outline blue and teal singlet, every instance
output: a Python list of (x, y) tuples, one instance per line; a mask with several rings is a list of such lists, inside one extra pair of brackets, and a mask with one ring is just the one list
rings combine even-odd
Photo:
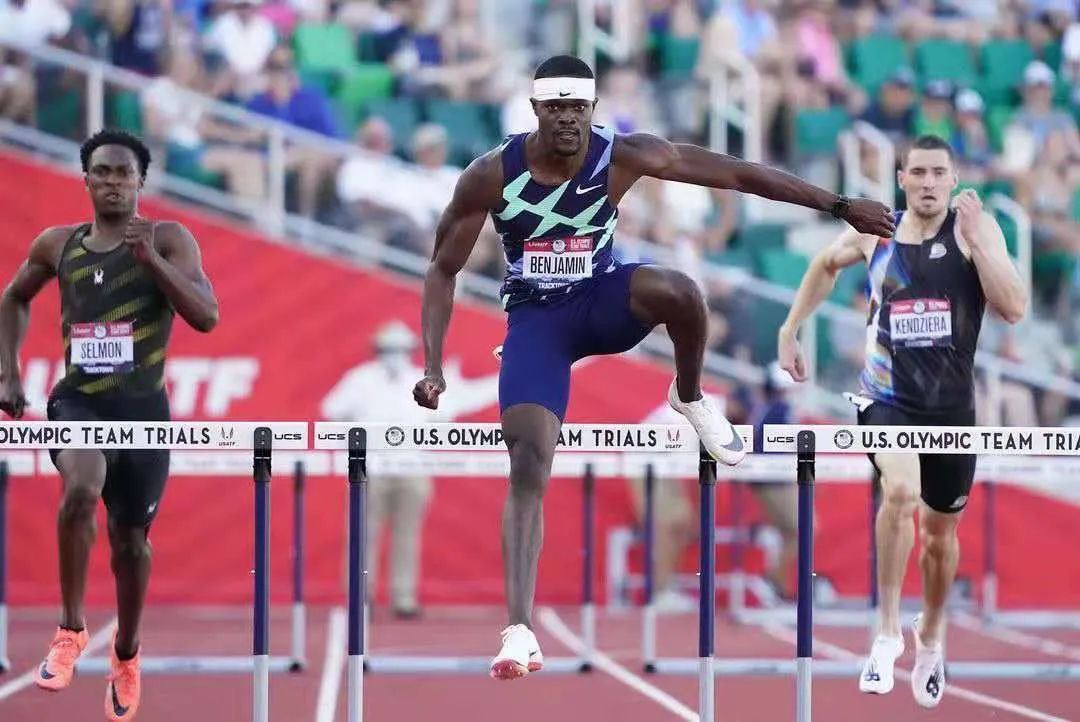
[(574, 177), (558, 186), (545, 186), (533, 180), (527, 166), (525, 147), (526, 134), (513, 135), (504, 142), (500, 152), (504, 178), (502, 203), (492, 213), (494, 225), (502, 240), (507, 266), (500, 296), (505, 310), (525, 301), (570, 292), (580, 281), (612, 271), (615, 266), (612, 249), (618, 212), (608, 199), (608, 175), (616, 133), (610, 129), (592, 125), (586, 157), (581, 169)]

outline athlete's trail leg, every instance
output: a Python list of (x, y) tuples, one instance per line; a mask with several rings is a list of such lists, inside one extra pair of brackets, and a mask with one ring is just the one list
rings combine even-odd
[(56, 464), (64, 483), (64, 492), (58, 515), (57, 527), (59, 552), (60, 582), (63, 608), (60, 626), (78, 630), (84, 627), (84, 612), (83, 605), (87, 579), (89, 554), (96, 538), (96, 509), (105, 482), (106, 468), (105, 456), (99, 451), (66, 449), (57, 454)]
[(924, 609), (921, 621), (920, 637), (926, 645), (933, 645), (941, 640), (945, 603), (956, 573), (959, 558), (958, 525), (962, 513), (946, 514), (931, 509), (923, 503), (920, 510), (920, 564), (924, 602)]
[(700, 380), (707, 333), (707, 314), (704, 299), (698, 285), (684, 273), (655, 266), (643, 266), (634, 270), (630, 286), (630, 307), (635, 316), (648, 325), (665, 324), (674, 346), (678, 393), (681, 401), (693, 401), (701, 398)]
[(502, 539), (506, 594), (510, 625), (523, 624), (531, 628), (531, 616), (536, 585), (538, 560), (543, 540), (543, 496), (548, 483), (555, 448), (561, 423), (555, 415), (541, 405), (525, 403), (512, 406), (502, 414), (502, 428), (509, 452), (511, 467), (508, 492), (502, 518)]
[(919, 457), (915, 454), (875, 454), (875, 462), (881, 472), (882, 502), (876, 520), (878, 567), (877, 571), (879, 595), (879, 633), (896, 637), (901, 636), (900, 606), (901, 590), (909, 556), (914, 543), (914, 513), (920, 498), (920, 472)]
[(116, 582), (118, 625), (115, 647), (118, 658), (124, 660), (134, 657), (139, 647), (139, 632), (147, 587), (151, 569), (151, 546), (147, 536), (148, 526), (124, 526), (110, 519), (108, 527), (111, 550), (111, 564)]

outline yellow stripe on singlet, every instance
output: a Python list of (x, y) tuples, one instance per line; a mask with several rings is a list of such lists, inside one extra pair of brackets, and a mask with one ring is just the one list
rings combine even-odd
[(136, 312), (149, 305), (152, 299), (148, 296), (141, 296), (111, 309), (100, 317), (99, 321), (115, 321)]
[(77, 282), (87, 277), (96, 270), (102, 267), (98, 264), (90, 264), (74, 270), (68, 274), (68, 282), (73, 283)]
[(76, 246), (69, 251), (65, 256), (65, 260), (71, 261), (79, 258), (87, 254), (87, 250), (80, 246)]

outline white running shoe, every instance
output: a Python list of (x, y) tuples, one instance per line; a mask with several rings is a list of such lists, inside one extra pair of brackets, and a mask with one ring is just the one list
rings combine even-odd
[(502, 647), (499, 653), (491, 662), (490, 671), (491, 678), (508, 680), (522, 677), (531, 672), (539, 671), (543, 666), (543, 656), (537, 639), (532, 631), (523, 624), (509, 626), (502, 631)]
[(903, 654), (905, 647), (903, 637), (895, 637), (879, 634), (873, 642), (869, 656), (865, 662), (859, 680), (859, 690), (864, 693), (879, 694), (888, 694), (894, 687), (894, 667), (896, 659)]
[(706, 450), (713, 459), (731, 466), (738, 464), (747, 455), (743, 442), (733, 426), (717, 407), (716, 402), (707, 394), (703, 394), (701, 399), (690, 402), (684, 402), (679, 398), (676, 380), (669, 387), (668, 402), (673, 409), (684, 416), (693, 426)]
[(924, 708), (935, 708), (940, 702), (946, 686), (943, 644), (939, 641), (936, 645), (924, 645), (918, 632), (922, 614), (913, 620), (913, 634), (916, 649), (915, 660), (911, 675), (912, 692), (917, 703)]

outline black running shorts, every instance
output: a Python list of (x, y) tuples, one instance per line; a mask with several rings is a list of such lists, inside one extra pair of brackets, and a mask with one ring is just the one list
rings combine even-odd
[[(957, 513), (965, 507), (974, 482), (977, 456), (972, 454), (920, 454), (921, 486), (921, 498), (931, 509), (943, 513)], [(975, 409), (930, 414), (909, 412), (879, 401), (875, 401), (858, 412), (858, 425), (875, 426), (975, 426)], [(874, 463), (874, 454), (868, 454), (870, 460)]]
[[(138, 527), (149, 526), (158, 512), (169, 472), (170, 454), (169, 449), (102, 449), (106, 462), (106, 477), (102, 495), (110, 521), (121, 526)], [(138, 396), (122, 394), (88, 395), (66, 390), (50, 397), (47, 406), (47, 418), (52, 421), (170, 421), (170, 414), (167, 395), (164, 391)], [(50, 455), (55, 465), (60, 450), (50, 450)]]

